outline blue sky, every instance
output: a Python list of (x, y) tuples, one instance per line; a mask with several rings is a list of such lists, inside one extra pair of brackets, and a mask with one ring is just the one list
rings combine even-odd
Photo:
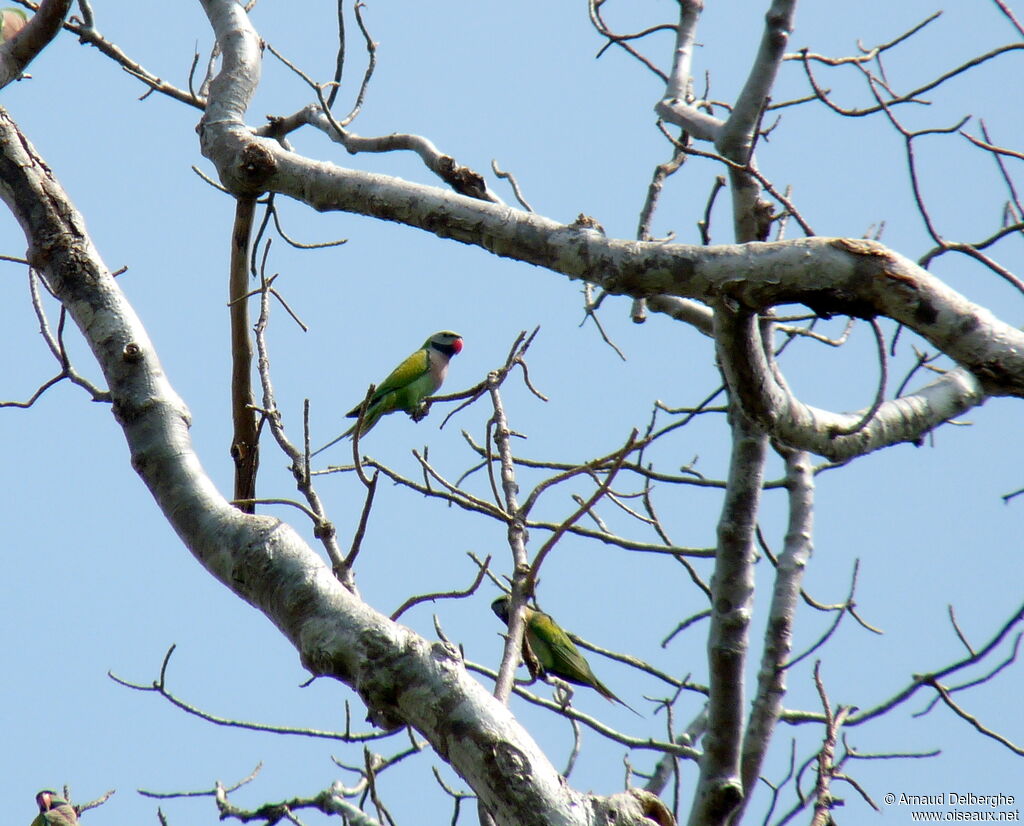
[[(362, 763), (360, 747), (220, 729), (186, 716), (158, 698), (116, 686), (106, 672), (149, 683), (172, 642), (171, 685), (182, 697), (216, 714), (277, 724), (342, 729), (346, 700), (360, 722), (364, 711), (349, 688), (324, 681), (299, 689), (307, 674), (277, 629), (213, 580), (183, 548), (130, 468), (123, 438), (107, 407), (62, 384), (28, 411), (0, 410), (5, 572), (0, 771), (0, 800), (15, 819), (31, 820), (36, 789), (68, 782), (79, 802), (118, 788), (113, 801), (83, 822), (156, 822), (155, 805), (134, 790), (185, 791), (239, 779), (263, 762), (260, 778), (236, 798), (240, 806), (315, 792), (337, 779), (355, 781), (330, 762)], [(303, 398), (311, 399), (315, 444), (333, 437), (364, 390), (436, 329), (457, 329), (467, 344), (449, 370), (448, 389), (467, 388), (500, 363), (517, 332), (542, 326), (529, 357), (532, 379), (551, 401), (542, 404), (513, 381), (505, 393), (511, 426), (527, 435), (522, 453), (567, 462), (608, 452), (649, 419), (652, 402), (692, 406), (718, 385), (713, 349), (705, 337), (662, 316), (634, 326), (624, 299), (606, 301), (601, 320), (628, 358), (624, 363), (582, 319), (579, 283), (414, 230), (280, 202), (288, 233), (304, 242), (349, 238), (344, 247), (300, 253), (275, 240), (269, 266), (289, 302), (311, 329), (304, 334), (276, 307), (269, 338), (279, 406), (297, 438)], [(371, 3), (364, 13), (379, 48), (377, 72), (355, 130), (363, 136), (413, 131), (480, 172), (494, 159), (517, 178), (537, 212), (567, 222), (587, 212), (616, 237), (633, 237), (651, 171), (671, 153), (653, 123), (659, 81), (616, 48), (602, 57), (583, 4)], [(885, 635), (877, 638), (847, 621), (820, 657), (832, 701), (868, 708), (963, 653), (946, 617), (949, 603), (974, 644), (985, 642), (1020, 605), (1021, 500), (1005, 506), (1000, 496), (1023, 486), (1017, 403), (995, 398), (966, 417), (972, 426), (942, 428), (922, 447), (898, 446), (818, 477), (814, 551), (805, 586), (821, 602), (839, 602), (859, 558), (858, 607)], [(153, 94), (108, 60), (65, 32), (31, 67), (32, 78), (4, 88), (1, 99), (81, 209), (95, 243), (143, 320), (172, 382), (191, 409), (198, 456), (223, 492), (230, 491), (226, 267), (233, 203), (189, 170), (213, 171), (198, 151), (195, 110)], [(790, 109), (757, 154), (762, 171), (793, 196), (818, 234), (858, 237), (884, 219), (883, 242), (914, 259), (931, 246), (909, 199), (901, 140), (879, 117), (848, 121), (810, 107)], [(679, 620), (705, 607), (681, 568), (670, 560), (567, 539), (545, 564), (540, 596), (546, 609), (587, 639), (706, 682), (702, 624), (663, 650), (658, 643)], [(465, 553), (494, 554), (496, 571), (510, 572), (504, 527), (383, 484), (356, 574), (366, 601), (388, 614), (410, 594), (467, 585), (475, 571)], [(860, 752), (944, 751), (931, 760), (860, 762), (848, 769), (871, 794), (961, 792), (1024, 795), (1019, 759), (940, 708), (916, 720), (923, 699), (879, 723), (848, 732)], [(996, 229), (1004, 196), (992, 159), (965, 151), (961, 139), (933, 138), (919, 146), (933, 212), (950, 239), (978, 240)], [(153, 72), (184, 86), (194, 49), (208, 50), (212, 37), (199, 6), (95, 0), (98, 28)], [(890, 81), (906, 90), (1016, 35), (995, 6), (954, 0), (941, 18), (887, 62)], [(1019, 52), (1014, 51), (928, 95), (933, 104), (904, 110), (914, 128), (949, 126), (966, 114), (983, 117), (996, 141), (1011, 145), (1021, 132)], [(871, 331), (861, 324), (845, 349), (795, 346), (784, 365), (792, 385), (810, 403), (838, 410), (869, 405), (878, 373)], [(791, 46), (834, 55), (890, 39), (932, 13), (931, 5), (909, 2), (799, 8)], [(0, 396), (26, 399), (56, 368), (37, 332), (22, 267), (0, 262)], [(419, 473), (410, 451), (429, 444), (431, 458), (452, 477), (474, 462), (458, 431), (482, 440), (489, 410), (479, 406), (458, 415), (440, 432), (438, 411), (418, 426), (396, 415), (379, 424), (364, 450), (411, 476)], [(761, 5), (707, 4), (694, 70), (710, 73), (713, 98), (733, 100), (761, 32)], [(328, 78), (335, 56), (328, 3), (298, 15), (292, 4), (263, 1), (252, 16), (262, 36), (317, 78)], [(501, 642), (487, 587), (473, 599), (418, 607), (402, 621), (431, 636), (433, 612), (470, 660), (496, 666)], [(668, 183), (653, 229), (691, 244), (717, 167), (693, 161)], [(642, 698), (664, 690), (613, 663), (594, 660), (594, 668), (616, 693), (646, 713), (642, 721), (581, 691), (578, 705), (636, 735), (661, 735), (665, 724)], [(721, 493), (700, 488), (658, 489), (658, 507), (678, 545), (713, 545)], [(723, 418), (711, 416), (673, 434), (656, 455), (665, 470), (691, 463), (711, 478), (724, 478), (729, 448)], [(400, 823), (449, 817), (422, 755), (383, 775), (380, 789)], [(1011, 324), (1021, 324), (1021, 295), (963, 258), (944, 257), (933, 272)], [(350, 155), (310, 130), (291, 136), (297, 151), (344, 165), (435, 184), (415, 156)], [(1021, 743), (1019, 668), (961, 698), (983, 721)], [(313, 99), (304, 84), (269, 55), (249, 121), (292, 112)], [(606, 794), (621, 789), (623, 750), (585, 731), (583, 753), (570, 782)], [(332, 475), (319, 487), (344, 542), (355, 527), (363, 496), (355, 479)], [(571, 745), (567, 724), (515, 702), (513, 707), (559, 766)], [(606, 7), (609, 21), (634, 29), (671, 19), (675, 3), (650, 1)], [(783, 777), (792, 736), (800, 759), (814, 751), (818, 732), (782, 726), (766, 771), (774, 781)], [(285, 461), (264, 443), (263, 496), (293, 496)], [(761, 523), (776, 550), (785, 530), (785, 500), (775, 491), (766, 496)], [(791, 674), (788, 707), (817, 709), (809, 662)], [(216, 822), (211, 802), (164, 803), (172, 824)], [(802, 608), (795, 637), (798, 651), (817, 640), (828, 621)], [(852, 71), (827, 83), (848, 105), (869, 100)], [(23, 255), (25, 239), (11, 218), (0, 219), (0, 254)], [(775, 99), (806, 93), (800, 67), (786, 65)], [(353, 38), (342, 99), (351, 100), (364, 56)], [(1024, 248), (1018, 237), (996, 249), (1000, 263), (1020, 273)], [(867, 822), (870, 811), (851, 788), (841, 788), (847, 818)], [(68, 331), (69, 350), (82, 373), (98, 375), (75, 331)], [(549, 519), (574, 510), (568, 490), (556, 490), (543, 507)], [(730, 241), (726, 200), (720, 200), (711, 229), (716, 243)], [(891, 390), (914, 356), (906, 335), (892, 369)], [(664, 67), (672, 42), (659, 34), (644, 49)], [(766, 590), (760, 591), (752, 644), (759, 650)], [(700, 705), (690, 696), (677, 709), (677, 721), (695, 716)], [(270, 510), (307, 532), (293, 510)], [(654, 758), (638, 751), (631, 763), (646, 770)], [(684, 763), (682, 787), (690, 789), (696, 769)], [(761, 561), (758, 587), (770, 586), (768, 565)], [(398, 737), (373, 748), (399, 751)], [(818, 328), (838, 335), (843, 321)]]

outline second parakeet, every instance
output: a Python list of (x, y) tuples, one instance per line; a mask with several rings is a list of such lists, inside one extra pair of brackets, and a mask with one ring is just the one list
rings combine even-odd
[[(424, 342), (423, 346), (405, 359), (377, 386), (366, 407), (360, 432), (360, 438), (369, 432), (383, 415), (401, 410), (412, 415), (418, 412), (424, 399), (437, 391), (445, 379), (450, 358), (463, 350), (463, 340), (460, 335), (449, 330), (436, 332)], [(318, 450), (313, 455), (322, 451), (341, 439), (352, 435), (356, 429), (354, 425), (339, 437)], [(346, 415), (350, 418), (358, 418), (362, 406), (361, 402)]]
[(0, 10), (0, 44), (9, 41), (27, 25), (28, 19), (26, 12), (22, 9), (14, 7), (7, 7)]
[(53, 790), (46, 789), (37, 793), (36, 800), (39, 809), (39, 813), (32, 822), (30, 826), (76, 826), (80, 823), (73, 807)]
[[(549, 615), (526, 606), (525, 611), (526, 632), (524, 638), (523, 659), (530, 668), (539, 667), (541, 674), (549, 674), (574, 684), (591, 687), (608, 700), (619, 703), (634, 712), (638, 713), (618, 697), (595, 676), (589, 664), (568, 635)], [(507, 625), (509, 621), (510, 597), (504, 594), (492, 603), (492, 610)], [(531, 659), (535, 665), (531, 667)]]

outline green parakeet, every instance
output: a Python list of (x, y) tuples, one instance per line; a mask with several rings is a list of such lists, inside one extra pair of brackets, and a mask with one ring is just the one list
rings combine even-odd
[[(546, 673), (578, 685), (589, 686), (610, 701), (616, 702), (639, 714), (607, 688), (594, 674), (589, 664), (565, 631), (547, 614), (525, 606), (526, 632), (524, 638), (523, 660), (531, 671), (532, 676), (541, 676)], [(510, 597), (504, 594), (492, 603), (492, 610), (507, 625), (509, 621)], [(539, 667), (540, 675), (532, 672)]]
[[(424, 342), (423, 346), (400, 363), (377, 387), (367, 406), (360, 433), (360, 438), (369, 432), (383, 415), (399, 410), (414, 415), (418, 412), (424, 399), (436, 392), (445, 379), (450, 358), (463, 350), (463, 339), (459, 334), (446, 330), (435, 333)], [(334, 440), (311, 454), (315, 455), (355, 432), (356, 424)], [(358, 418), (362, 402), (346, 414), (350, 418)]]
[(24, 28), (27, 23), (28, 18), (26, 12), (22, 9), (14, 7), (7, 7), (0, 10), (0, 43), (8, 41)]
[(30, 826), (76, 826), (80, 823), (73, 807), (65, 800), (58, 796), (55, 791), (47, 789), (37, 793), (36, 800), (40, 812), (32, 822)]

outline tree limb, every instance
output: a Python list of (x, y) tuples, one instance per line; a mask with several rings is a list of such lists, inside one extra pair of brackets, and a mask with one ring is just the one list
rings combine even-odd
[(225, 64), (200, 127), (202, 150), (215, 164), (225, 185), (234, 192), (278, 191), (322, 211), (340, 210), (395, 221), (590, 282), (609, 292), (641, 298), (663, 294), (713, 305), (723, 297), (753, 314), (775, 306), (799, 301), (818, 313), (873, 317), (883, 314), (915, 331), (965, 367), (919, 393), (882, 405), (871, 426), (847, 438), (831, 436), (860, 417), (824, 413), (803, 405), (798, 412), (779, 395), (760, 408), (743, 399), (745, 412), (783, 442), (836, 459), (847, 458), (897, 442), (920, 439), (928, 430), (983, 401), (986, 394), (1024, 396), (1024, 334), (963, 297), (907, 259), (874, 241), (814, 237), (790, 241), (706, 247), (616, 240), (580, 224), (565, 226), (542, 216), (395, 179), (312, 161), (284, 150), (273, 141), (255, 138), (242, 120), (253, 86), (243, 67), (256, 61), (258, 39), (241, 10), (217, 28), (225, 48)]

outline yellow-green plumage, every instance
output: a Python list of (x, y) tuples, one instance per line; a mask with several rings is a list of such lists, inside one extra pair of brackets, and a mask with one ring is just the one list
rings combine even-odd
[[(366, 402), (359, 436), (363, 436), (373, 428), (382, 416), (400, 410), (415, 416), (421, 409), (424, 399), (436, 392), (445, 380), (449, 359), (462, 350), (463, 340), (460, 335), (449, 330), (436, 332), (424, 342), (423, 346), (405, 359), (377, 386), (372, 397)], [(319, 453), (342, 439), (352, 435), (355, 431), (358, 422), (336, 439), (316, 451), (312, 455)], [(362, 401), (346, 415), (350, 418), (357, 418), (363, 405)]]
[[(596, 677), (589, 664), (568, 635), (549, 615), (525, 606), (525, 628), (523, 660), (529, 665), (532, 659), (541, 671), (578, 685), (589, 686), (610, 701), (616, 702), (637, 713), (634, 709), (619, 698)], [(509, 620), (510, 599), (506, 594), (492, 602), (492, 611), (508, 625)]]

